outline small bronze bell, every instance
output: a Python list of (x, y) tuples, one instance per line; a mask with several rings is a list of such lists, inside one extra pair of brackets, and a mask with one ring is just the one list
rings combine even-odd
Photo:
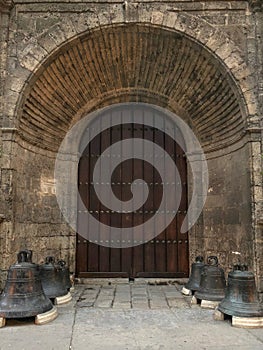
[(62, 282), (65, 287), (68, 292), (72, 286), (70, 279), (70, 276), (69, 269), (66, 265), (66, 262), (64, 260), (60, 260), (57, 262), (58, 270), (58, 271), (61, 277)]
[(224, 270), (218, 266), (218, 260), (216, 256), (210, 256), (207, 260), (207, 264), (203, 268), (201, 274), (200, 288), (196, 291), (194, 295), (197, 300), (199, 299), (202, 300), (201, 305), (203, 307), (214, 308), (218, 303), (220, 301), (224, 298), (225, 294), (226, 283), (225, 279)]
[(3, 326), (5, 322), (4, 320), (10, 318), (22, 318), (36, 316), (35, 323), (40, 324), (45, 323), (50, 321), (57, 317), (57, 311), (50, 301), (45, 295), (43, 291), (39, 275), (38, 265), (32, 263), (32, 251), (25, 250), (19, 252), (17, 256), (17, 263), (11, 266), (10, 266), (6, 283), (4, 290), (0, 297), (0, 312), (1, 326)]
[(54, 299), (55, 304), (62, 304), (67, 302), (72, 299), (71, 295), (66, 287), (64, 283), (60, 271), (59, 273), (59, 268), (55, 263), (55, 257), (49, 256), (45, 258), (45, 263), (40, 265), (40, 276), (44, 292), (49, 299)]
[(252, 272), (248, 272), (248, 269), (246, 265), (239, 265), (234, 266), (232, 271), (228, 274), (228, 283), (225, 298), (220, 302), (218, 306), (218, 310), (225, 314), (233, 316), (246, 317), (263, 317), (263, 306), (260, 305), (257, 293), (254, 274)]
[(200, 285), (201, 276), (201, 272), (204, 266), (203, 260), (204, 260), (202, 256), (197, 256), (194, 263), (192, 263), (191, 270), (191, 274), (188, 281), (184, 287), (182, 289), (182, 293), (185, 295), (191, 295), (192, 293), (193, 292), (199, 289)]

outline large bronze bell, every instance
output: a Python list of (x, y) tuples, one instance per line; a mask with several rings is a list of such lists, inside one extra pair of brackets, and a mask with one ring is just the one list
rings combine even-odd
[(62, 282), (65, 287), (65, 288), (68, 292), (72, 286), (70, 279), (70, 276), (69, 269), (66, 265), (66, 262), (64, 260), (60, 260), (57, 262), (58, 272), (60, 274)]
[(55, 258), (51, 256), (49, 256), (45, 258), (45, 263), (40, 265), (40, 276), (44, 292), (48, 298), (53, 299), (57, 298), (58, 297), (66, 295), (68, 291), (63, 281), (59, 272), (58, 266), (56, 266), (55, 262)]
[(200, 285), (201, 276), (201, 272), (204, 266), (203, 257), (201, 256), (197, 256), (194, 263), (192, 263), (191, 269), (191, 273), (188, 281), (183, 288), (182, 291), (183, 294), (188, 295), (193, 294), (191, 293), (199, 289)]
[[(45, 319), (47, 322), (53, 319), (58, 315), (50, 300), (46, 296), (43, 291), (40, 278), (38, 265), (32, 263), (32, 251), (25, 250), (19, 252), (17, 256), (17, 263), (10, 266), (6, 283), (3, 292), (0, 297), (0, 318), (4, 319), (13, 318), (22, 318), (36, 316), (40, 314), (46, 313), (51, 310), (50, 317)], [(44, 322), (36, 322), (37, 323), (46, 323)]]
[(220, 302), (218, 306), (218, 310), (225, 314), (233, 316), (244, 317), (263, 317), (263, 306), (259, 302), (256, 287), (254, 274), (252, 272), (248, 272), (247, 266), (238, 264), (234, 266), (232, 271), (228, 274), (228, 283), (225, 298)]
[(211, 301), (220, 301), (224, 298), (225, 294), (226, 283), (225, 279), (224, 270), (218, 266), (218, 260), (216, 256), (210, 256), (207, 260), (207, 264), (203, 268), (201, 274), (200, 288), (194, 294), (196, 299)]

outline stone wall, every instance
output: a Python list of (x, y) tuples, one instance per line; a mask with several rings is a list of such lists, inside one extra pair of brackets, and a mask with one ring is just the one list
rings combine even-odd
[[(192, 260), (197, 253), (208, 254), (219, 253), (221, 262), (227, 271), (238, 256), (232, 252), (240, 252), (243, 260), (247, 261), (256, 274), (258, 287), (262, 291), (263, 260), (262, 229), (262, 137), (260, 133), (260, 122), (263, 112), (262, 98), (263, 78), (261, 57), (263, 28), (262, 7), (260, 1), (142, 1), (134, 2), (89, 0), (64, 2), (15, 0), (13, 3), (1, 0), (0, 72), (1, 76), (0, 97), (1, 128), (0, 139), (1, 152), (0, 255), (0, 267), (4, 272), (15, 259), (16, 250), (28, 244), (35, 252), (35, 261), (41, 261), (45, 255), (52, 254), (65, 258), (74, 271), (75, 237), (61, 216), (56, 201), (52, 182), (55, 157), (58, 145), (69, 128), (86, 113), (99, 107), (118, 102), (139, 100), (157, 104), (177, 113), (191, 125), (207, 153), (210, 179), (208, 199), (202, 216), (190, 235), (190, 255)], [(83, 74), (83, 87), (77, 79), (81, 66), (76, 50), (85, 49), (84, 41), (91, 43), (91, 55), (84, 60), (87, 74)], [(184, 43), (184, 58), (180, 64), (174, 60), (177, 42)], [(180, 90), (176, 85), (182, 66), (187, 74), (181, 75)], [(140, 55), (138, 62), (131, 58), (139, 51)], [(121, 74), (116, 80), (116, 68)], [(142, 39), (136, 43), (140, 33)], [(135, 42), (139, 49), (134, 51)], [(59, 63), (66, 67), (64, 72)], [(128, 58), (121, 63), (121, 57)], [(135, 68), (140, 64), (141, 71)], [(88, 91), (82, 90), (89, 85)]]
[(54, 181), (54, 155), (42, 152), (33, 146), (28, 149), (19, 146), (17, 151), (19, 162), (19, 180), (16, 184), (15, 205), (15, 213), (16, 221), (15, 225), (16, 239), (11, 247), (14, 252), (20, 249), (21, 245), (29, 248), (36, 252), (35, 256), (35, 260), (39, 262), (44, 260), (47, 255), (53, 255), (60, 259), (62, 258), (66, 260), (73, 272), (74, 268), (73, 262), (74, 258), (74, 252), (75, 236), (64, 221), (56, 200)]

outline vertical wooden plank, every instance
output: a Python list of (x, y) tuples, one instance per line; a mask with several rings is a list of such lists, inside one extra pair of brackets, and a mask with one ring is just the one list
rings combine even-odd
[[(177, 143), (176, 147), (177, 159), (177, 165), (180, 172), (181, 181), (182, 185), (182, 193), (181, 200), (177, 217), (177, 223), (178, 231), (177, 235), (178, 245), (178, 271), (186, 273), (187, 276), (189, 272), (189, 254), (188, 237), (188, 233), (181, 233), (181, 226), (184, 219), (186, 215), (188, 205), (187, 198), (187, 169), (186, 158), (184, 153), (180, 146)], [(181, 139), (183, 142), (183, 137), (180, 131), (177, 128), (176, 133), (177, 131), (176, 137)]]
[[(143, 207), (143, 213), (144, 222), (148, 220), (151, 216), (151, 212), (153, 207), (153, 197), (154, 187), (150, 185), (154, 179), (154, 166), (151, 166), (148, 162), (144, 162), (143, 171), (144, 179), (148, 184), (149, 193), (148, 198)], [(151, 240), (144, 244), (144, 248), (145, 272), (151, 272), (155, 271), (155, 250), (154, 245)], [(144, 130), (143, 137), (153, 143), (154, 141), (153, 136), (154, 134), (151, 126), (149, 125), (144, 125)], [(145, 120), (151, 121), (151, 125), (153, 124), (153, 119), (154, 117), (152, 112), (145, 110), (144, 115)], [(153, 151), (154, 153), (154, 144), (151, 150), (152, 155), (154, 156)]]
[[(121, 169), (122, 179), (121, 177), (122, 185), (122, 193), (121, 198), (122, 202), (132, 199), (131, 188), (131, 184), (133, 180), (133, 160), (131, 159), (124, 162), (122, 162)], [(127, 271), (132, 276), (132, 248), (121, 248), (121, 265), (122, 271)], [(132, 138), (134, 125), (131, 123), (122, 124), (122, 140)], [(132, 227), (133, 221), (133, 213), (124, 213), (123, 211), (122, 218), (122, 228)], [(123, 245), (126, 246), (128, 240), (132, 241), (133, 237), (123, 237)], [(129, 111), (125, 111), (125, 113), (132, 113)]]
[[(144, 245), (141, 243), (133, 247), (133, 274), (135, 277), (137, 273), (144, 271)], [(143, 179), (143, 162), (139, 160), (139, 156), (143, 156), (143, 148), (138, 153), (138, 159), (133, 159), (133, 179), (138, 183), (138, 179)], [(134, 124), (133, 139), (134, 137), (134, 150), (136, 147), (136, 143), (135, 138), (143, 138), (143, 110), (136, 110), (136, 116), (141, 120), (141, 124)], [(140, 240), (140, 236), (139, 239), (136, 234), (136, 226), (143, 223), (143, 214), (142, 212), (143, 208), (140, 208), (133, 213), (133, 229), (135, 240)], [(134, 242), (137, 244), (138, 242)]]
[[(88, 210), (89, 202), (88, 190), (89, 174), (89, 160), (88, 153), (87, 149), (83, 154), (79, 161), (78, 176), (78, 189), (83, 203)], [(76, 270), (77, 274), (80, 272), (85, 272), (87, 268), (87, 242), (86, 238), (77, 233), (77, 238), (76, 236), (77, 241), (76, 258)], [(87, 214), (84, 211), (79, 202), (78, 204), (78, 215), (77, 220), (78, 230), (81, 232), (87, 232), (88, 228)]]
[[(165, 136), (165, 149), (166, 151), (174, 161), (172, 168), (168, 168), (168, 165), (166, 161), (165, 167), (167, 171), (171, 174), (171, 180), (166, 186), (170, 189), (169, 193), (171, 194), (167, 199), (166, 213), (175, 211), (176, 201), (178, 195), (179, 197), (179, 192), (177, 195), (176, 186), (176, 170), (175, 172), (176, 164), (176, 143), (173, 138), (169, 136), (169, 130), (173, 135), (174, 131), (174, 123), (167, 118), (166, 117), (165, 124), (166, 133)], [(177, 234), (176, 215), (172, 222), (167, 226), (166, 231), (166, 237), (167, 245), (166, 243), (167, 255), (167, 272), (177, 272), (178, 270), (177, 238)]]
[[(121, 127), (122, 115), (121, 111), (113, 111), (111, 115), (111, 121), (116, 125), (111, 127), (111, 144), (112, 144), (121, 140), (121, 134), (122, 132)], [(121, 169), (119, 165), (116, 169), (111, 169), (112, 175), (112, 189), (116, 196), (121, 200), (121, 184), (120, 186), (122, 176)], [(121, 253), (120, 248), (110, 248), (110, 268), (112, 272), (117, 272), (121, 270)], [(121, 214), (115, 212), (111, 214), (111, 227), (121, 227)], [(116, 240), (116, 238), (112, 235), (110, 240)], [(111, 154), (112, 158), (119, 155)]]
[[(102, 243), (99, 248), (99, 272), (110, 272), (110, 248), (105, 246), (106, 242), (109, 238), (107, 228), (101, 227), (100, 234), (100, 239)], [(111, 140), (111, 135), (110, 128), (108, 128), (102, 132), (100, 142), (101, 142), (100, 147), (101, 154), (110, 146)], [(110, 226), (110, 219), (111, 213), (110, 215), (109, 209), (100, 203), (100, 222), (106, 225)], [(107, 118), (109, 118), (108, 114), (101, 116), (101, 129), (105, 128), (107, 124)], [(106, 169), (100, 168), (101, 174)], [(101, 186), (112, 186), (109, 184), (104, 184)]]
[[(166, 232), (165, 230), (159, 234), (155, 239), (155, 254), (156, 268), (156, 272), (166, 272), (167, 268), (166, 245), (166, 238)], [(159, 207), (162, 199), (163, 191), (163, 185), (161, 184), (162, 180), (158, 173), (156, 171), (154, 178), (154, 190), (155, 188), (154, 202), (155, 210), (159, 212), (156, 214), (156, 221), (162, 222), (165, 221), (165, 214), (159, 211)], [(163, 131), (165, 127), (163, 119), (158, 125), (162, 130), (155, 128), (154, 135), (154, 142), (160, 146), (161, 148), (165, 149), (165, 139)], [(160, 160), (156, 157), (154, 157), (154, 163), (157, 164)]]
[[(97, 160), (100, 153), (100, 135), (95, 136), (90, 142), (89, 163), (90, 172), (89, 185), (89, 209), (90, 213), (94, 216), (96, 220), (99, 220), (99, 216), (100, 204), (94, 189), (93, 181), (98, 183), (101, 179), (93, 179), (94, 168)], [(88, 271), (93, 272), (97, 272), (99, 269), (99, 248), (98, 244), (99, 238), (99, 232), (97, 232), (97, 236), (94, 242), (88, 244)], [(89, 221), (89, 231), (94, 230), (94, 229)], [(95, 126), (91, 124), (91, 130)]]

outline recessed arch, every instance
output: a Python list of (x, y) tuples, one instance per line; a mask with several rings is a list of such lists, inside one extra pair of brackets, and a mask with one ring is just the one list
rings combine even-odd
[(169, 109), (190, 121), (205, 150), (222, 148), (240, 139), (245, 126), (244, 105), (242, 96), (231, 74), (219, 59), (201, 44), (182, 33), (151, 25), (134, 23), (103, 27), (84, 34), (64, 45), (46, 60), (31, 78), (24, 92), (18, 108), (20, 137), (45, 149), (56, 150), (75, 117), (80, 114), (105, 105), (104, 99), (109, 104), (118, 102), (133, 101), (149, 102)]

